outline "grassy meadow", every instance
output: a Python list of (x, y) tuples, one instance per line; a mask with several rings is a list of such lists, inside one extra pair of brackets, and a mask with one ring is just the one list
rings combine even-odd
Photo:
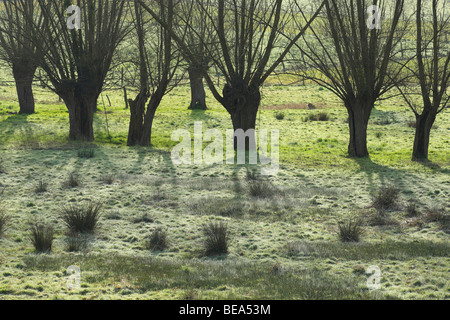
[[(280, 170), (276, 176), (258, 176), (259, 166), (215, 165), (174, 166), (169, 153), (178, 142), (171, 141), (171, 132), (182, 127), (193, 132), (194, 121), (203, 121), (203, 129), (216, 128), (223, 131), (232, 128), (228, 113), (208, 94), (208, 111), (189, 111), (189, 86), (179, 86), (164, 100), (154, 119), (152, 148), (126, 147), (129, 113), (125, 108), (121, 91), (109, 90), (100, 97), (94, 122), (95, 142), (88, 144), (67, 141), (69, 120), (67, 110), (53, 93), (35, 85), (36, 114), (20, 115), (14, 87), (3, 85), (0, 89), (0, 208), (9, 219), (0, 242), (0, 299), (450, 299), (450, 244), (449, 240), (450, 178), (450, 108), (439, 115), (431, 135), (429, 164), (410, 162), (414, 133), (413, 114), (399, 97), (378, 102), (369, 123), (368, 140), (370, 159), (352, 159), (347, 156), (348, 128), (346, 112), (339, 100), (328, 91), (316, 85), (283, 85), (274, 77), (263, 89), (263, 99), (256, 129), (280, 129)], [(67, 229), (61, 217), (63, 208), (82, 205), (90, 202), (102, 202), (101, 214), (96, 232), (87, 238), (82, 250), (69, 252)], [(210, 221), (224, 222), (229, 232), (228, 254), (209, 257), (203, 254), (203, 226)], [(53, 226), (55, 234), (51, 253), (37, 254), (30, 240), (30, 224), (34, 221), (43, 221)], [(389, 186), (399, 191), (394, 207), (381, 214), (371, 206), (380, 188)], [(359, 242), (346, 243), (339, 240), (339, 223), (358, 218), (363, 232)], [(157, 229), (165, 230), (167, 237), (167, 248), (155, 251), (147, 248), (150, 234)], [(366, 283), (370, 275), (366, 273), (371, 265), (381, 269), (381, 289), (369, 290)], [(80, 288), (71, 289), (66, 285), (70, 275), (66, 269), (75, 264), (81, 269)], [(328, 121), (310, 121), (319, 113), (327, 113)], [(79, 185), (69, 182), (70, 175)], [(308, 103), (317, 108), (309, 111)]]

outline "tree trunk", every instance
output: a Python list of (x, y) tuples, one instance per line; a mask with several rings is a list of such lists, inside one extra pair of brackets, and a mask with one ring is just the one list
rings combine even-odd
[(347, 103), (346, 107), (348, 112), (349, 118), (349, 125), (350, 139), (348, 149), (348, 153), (350, 157), (360, 158), (369, 156), (367, 145), (367, 129), (370, 116), (372, 110), (375, 105), (368, 103), (352, 102), (354, 103)]
[[(241, 129), (246, 132), (250, 129), (255, 129), (256, 125), (256, 120), (259, 107), (261, 100), (261, 95), (259, 89), (251, 90), (249, 87), (244, 90), (234, 88), (228, 85), (226, 85), (223, 91), (224, 102), (224, 106), (231, 116), (234, 131)], [(237, 138), (234, 141), (235, 150), (237, 147)], [(246, 141), (245, 147), (247, 150), (249, 146)], [(252, 139), (256, 139), (253, 135)]]
[(127, 90), (126, 87), (123, 87), (124, 97), (125, 104), (125, 108), (128, 109), (129, 107), (129, 103), (127, 94)]
[(13, 74), (15, 81), (16, 88), (20, 107), (19, 114), (33, 114), (35, 111), (35, 104), (33, 92), (32, 87), (32, 83), (36, 69), (35, 67), (19, 66), (13, 63)]
[(256, 121), (259, 105), (259, 101), (254, 100), (250, 100), (245, 103), (242, 108), (234, 110), (230, 114), (232, 120), (233, 126), (234, 131), (241, 129), (245, 132), (250, 129), (255, 129), (256, 125)]
[(152, 96), (149, 103), (148, 104), (147, 108), (147, 112), (146, 112), (143, 125), (142, 134), (139, 144), (142, 146), (150, 146), (151, 144), (151, 138), (153, 121), (155, 116), (156, 111), (162, 99), (161, 95), (156, 94)]
[(188, 70), (190, 82), (191, 92), (191, 102), (189, 108), (191, 110), (196, 109), (205, 110), (207, 109), (206, 102), (206, 94), (205, 92), (202, 73), (197, 69), (193, 67), (189, 67)]
[(129, 100), (130, 112), (131, 112), (130, 119), (128, 138), (127, 145), (130, 146), (134, 146), (139, 143), (142, 137), (143, 126), (145, 110), (145, 106), (148, 100), (148, 96), (145, 92), (140, 92), (135, 100)]
[(93, 119), (97, 106), (98, 94), (84, 92), (76, 89), (69, 93), (61, 95), (69, 111), (69, 119), (70, 123), (69, 136), (69, 140), (79, 140), (90, 141), (94, 140), (93, 125)]
[(428, 160), (429, 142), (431, 130), (432, 127), (436, 118), (436, 114), (428, 110), (424, 110), (423, 114), (416, 114), (416, 127), (414, 144), (412, 157), (412, 161), (424, 161)]

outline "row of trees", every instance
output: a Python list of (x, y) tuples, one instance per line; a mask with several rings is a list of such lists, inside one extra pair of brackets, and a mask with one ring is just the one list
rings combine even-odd
[(69, 112), (70, 127), (69, 138), (74, 139), (94, 140), (93, 126), (93, 117), (97, 107), (97, 100), (103, 89), (106, 77), (111, 68), (114, 54), (118, 45), (122, 42), (130, 31), (129, 24), (124, 21), (126, 1), (120, 0), (88, 0), (78, 1), (84, 21), (81, 30), (68, 29), (66, 9), (71, 5), (71, 1), (49, 0), (8, 0), (3, 2), (0, 8), (2, 16), (0, 37), (6, 60), (13, 65), (22, 65), (17, 68), (25, 70), (14, 74), (20, 102), (25, 101), (28, 105), (20, 105), (22, 113), (32, 111), (28, 104), (31, 97), (31, 80), (38, 66), (43, 69), (49, 82), (48, 88), (55, 92), (65, 103)]
[[(261, 87), (269, 76), (273, 74), (281, 63), (287, 63), (296, 75), (313, 81), (329, 89), (340, 98), (348, 111), (350, 136), (348, 151), (351, 157), (367, 157), (367, 127), (375, 102), (386, 97), (389, 92), (400, 92), (416, 115), (417, 121), (413, 160), (427, 159), (430, 131), (438, 113), (443, 111), (449, 103), (448, 87), (450, 79), (450, 53), (447, 40), (450, 16), (445, 12), (447, 0), (430, 0), (426, 5), (420, 0), (412, 0), (408, 7), (403, 0), (324, 0), (307, 12), (298, 0), (153, 0), (78, 0), (74, 3), (81, 8), (81, 29), (68, 29), (66, 9), (72, 1), (48, 0), (5, 0), (0, 3), (0, 41), (2, 56), (12, 67), (22, 113), (34, 112), (34, 102), (31, 85), (36, 69), (41, 67), (49, 81), (48, 87), (63, 99), (69, 111), (71, 139), (93, 140), (93, 116), (108, 75), (120, 63), (131, 62), (139, 80), (134, 82), (138, 94), (130, 103), (130, 122), (128, 145), (150, 145), (154, 117), (162, 99), (179, 83), (181, 73), (187, 69), (190, 78), (193, 98), (190, 107), (198, 106), (205, 108), (203, 78), (213, 95), (229, 113), (234, 129), (254, 130), (261, 99)], [(368, 9), (372, 4), (381, 8), (381, 28), (370, 27)], [(130, 60), (121, 53), (120, 44), (135, 50)], [(223, 87), (214, 80), (218, 69), (225, 81)], [(410, 39), (415, 40), (415, 46), (403, 46)], [(414, 8), (409, 16), (407, 8)]]
[[(385, 0), (373, 1), (381, 10), (380, 14), (382, 19), (380, 28), (369, 28), (370, 22), (365, 14), (372, 2), (361, 0), (326, 1), (326, 19), (321, 20), (319, 26), (311, 28), (313, 36), (298, 44), (298, 51), (307, 57), (300, 71), (303, 77), (312, 80), (329, 89), (340, 98), (348, 111), (349, 119), (350, 140), (348, 150), (350, 156), (363, 157), (368, 155), (367, 144), (367, 126), (376, 101), (383, 99), (394, 87), (398, 90), (416, 116), (416, 131), (412, 159), (419, 161), (428, 159), (428, 151), (431, 129), (438, 114), (448, 107), (450, 96), (448, 92), (450, 76), (450, 44), (447, 39), (450, 30), (448, 6), (449, 0), (410, 0)], [(405, 47), (409, 41), (413, 43), (415, 39), (415, 46)], [(311, 69), (319, 72), (312, 74)], [(408, 8), (412, 12), (407, 16)]]

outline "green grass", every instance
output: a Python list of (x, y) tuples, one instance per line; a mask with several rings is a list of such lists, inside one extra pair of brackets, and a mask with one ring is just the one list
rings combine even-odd
[[(86, 275), (84, 295), (91, 296), (90, 287), (100, 284), (114, 297), (127, 296), (127, 298), (140, 297), (152, 297), (157, 292), (163, 292), (169, 298), (182, 298), (185, 293), (195, 289), (199, 294), (199, 298), (209, 299), (213, 297), (225, 299), (334, 299), (338, 297), (344, 299), (356, 299), (381, 298), (377, 294), (371, 293), (360, 284), (358, 278), (351, 275), (344, 277), (337, 278), (328, 272), (317, 269), (283, 269), (282, 274), (274, 274), (269, 267), (253, 263), (205, 261), (176, 261), (169, 259), (107, 255), (84, 256), (76, 255), (59, 255), (58, 257), (46, 256), (30, 256), (25, 259), (24, 270), (30, 272), (41, 272), (53, 274), (64, 274), (65, 265), (77, 264)], [(104, 284), (110, 284), (109, 288)], [(62, 292), (67, 291), (63, 287)]]
[[(449, 299), (448, 270), (450, 266), (449, 233), (441, 221), (426, 218), (425, 214), (434, 206), (450, 210), (450, 146), (449, 142), (450, 110), (444, 111), (438, 118), (430, 143), (430, 163), (421, 164), (410, 161), (414, 130), (407, 125), (414, 117), (402, 101), (396, 98), (378, 103), (369, 123), (368, 144), (371, 158), (353, 160), (347, 156), (348, 128), (346, 111), (331, 93), (316, 86), (281, 86), (264, 86), (262, 105), (256, 129), (280, 129), (280, 169), (277, 175), (264, 178), (248, 173), (249, 166), (217, 165), (174, 166), (170, 159), (170, 151), (177, 142), (170, 141), (174, 129), (184, 128), (193, 133), (194, 121), (203, 121), (203, 128), (230, 129), (231, 121), (224, 109), (208, 94), (208, 111), (188, 111), (189, 87), (178, 87), (164, 100), (155, 117), (152, 148), (126, 147), (129, 111), (124, 108), (121, 91), (107, 91), (113, 107), (107, 106), (110, 140), (107, 132), (104, 112), (97, 112), (94, 121), (95, 142), (90, 144), (68, 142), (68, 111), (51, 92), (36, 87), (36, 114), (28, 116), (13, 114), (19, 110), (13, 87), (4, 87), (0, 93), (0, 204), (9, 218), (8, 226), (0, 241), (0, 297), (11, 299), (136, 299), (182, 299), (190, 295), (203, 299), (324, 299)], [(95, 234), (82, 249), (83, 253), (69, 252), (65, 225), (60, 216), (61, 208), (86, 202), (103, 202), (102, 215)], [(202, 225), (209, 221), (227, 224), (230, 235), (227, 256), (204, 257)], [(376, 210), (369, 208), (381, 187), (393, 185), (400, 190), (396, 208), (389, 212), (389, 219), (397, 223), (381, 225), (369, 223)], [(35, 255), (29, 238), (28, 221), (38, 217), (54, 226), (55, 236), (51, 254)], [(364, 218), (364, 233), (359, 243), (340, 243), (337, 224), (356, 215)], [(151, 232), (159, 228), (166, 230), (170, 245), (165, 251), (150, 251), (145, 248)], [(370, 291), (364, 286), (368, 276), (360, 271), (372, 265), (380, 266), (382, 290)], [(66, 288), (67, 275), (64, 271), (71, 265), (80, 265), (82, 274), (80, 291), (71, 291)], [(329, 121), (303, 121), (307, 116), (324, 111), (329, 115)], [(72, 173), (82, 181), (76, 188), (67, 188), (68, 177)], [(418, 216), (408, 216), (408, 202), (414, 198)], [(35, 192), (40, 180), (46, 183), (46, 192)], [(315, 104), (320, 110), (308, 110), (294, 106)], [(274, 110), (282, 110), (284, 118), (277, 121)], [(259, 166), (251, 166), (252, 172), (259, 173)], [(272, 272), (279, 263), (281, 272)]]

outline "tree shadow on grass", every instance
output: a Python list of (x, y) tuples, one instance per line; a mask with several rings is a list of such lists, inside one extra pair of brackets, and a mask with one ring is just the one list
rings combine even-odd
[(28, 120), (29, 115), (25, 114), (21, 115), (17, 114), (12, 114), (5, 119), (0, 122), (0, 136), (2, 137), (0, 140), (0, 144), (7, 144), (14, 141), (14, 139), (18, 137), (20, 132), (26, 132), (31, 130), (30, 126), (30, 122)]
[(396, 113), (393, 111), (386, 111), (378, 109), (374, 109), (372, 112), (370, 122), (371, 124), (380, 125), (387, 125), (398, 122), (396, 118)]
[(420, 161), (414, 162), (423, 166), (424, 167), (440, 173), (450, 174), (450, 168), (443, 168), (437, 163), (433, 162), (430, 160), (422, 160), (424, 161)]
[[(137, 147), (138, 160), (135, 162), (134, 169), (140, 172), (144, 173), (153, 171), (163, 175), (169, 183), (176, 185), (178, 183), (177, 180), (176, 168), (174, 166), (172, 161), (170, 152), (152, 147)], [(145, 159), (149, 156), (156, 161), (157, 169), (147, 167), (145, 164)]]
[(11, 145), (20, 149), (63, 149), (69, 147), (70, 149), (71, 142), (67, 140), (66, 132), (63, 136), (60, 131), (49, 130), (45, 128), (41, 122), (37, 121), (29, 121), (29, 117), (34, 115), (23, 114), (23, 115), (16, 114), (7, 117), (0, 121), (0, 145), (6, 146)]
[(195, 110), (191, 110), (190, 117), (195, 121), (201, 121), (207, 123), (208, 123), (209, 120), (213, 119), (206, 111), (208, 110), (197, 109), (193, 109)]
[[(433, 186), (429, 184), (429, 180), (424, 178), (413, 169), (407, 169), (395, 168), (378, 164), (372, 161), (369, 156), (365, 158), (354, 158), (352, 159), (359, 168), (359, 172), (362, 172), (366, 175), (369, 192), (373, 194), (378, 190), (380, 186), (387, 186), (391, 185), (397, 187), (404, 192), (408, 189), (411, 193), (410, 187), (415, 187), (416, 189), (424, 191), (429, 189), (433, 189)], [(443, 169), (436, 165), (429, 165), (432, 169), (443, 173), (447, 171), (447, 169)], [(428, 173), (422, 173), (426, 175)]]
[(369, 156), (364, 158), (351, 158), (357, 164), (359, 168), (359, 172), (362, 172), (366, 174), (369, 187), (371, 191), (375, 191), (378, 187), (375, 181), (377, 177), (382, 185), (390, 185), (388, 184), (398, 185), (402, 184), (409, 175), (407, 171), (403, 169), (389, 167), (373, 162)]

